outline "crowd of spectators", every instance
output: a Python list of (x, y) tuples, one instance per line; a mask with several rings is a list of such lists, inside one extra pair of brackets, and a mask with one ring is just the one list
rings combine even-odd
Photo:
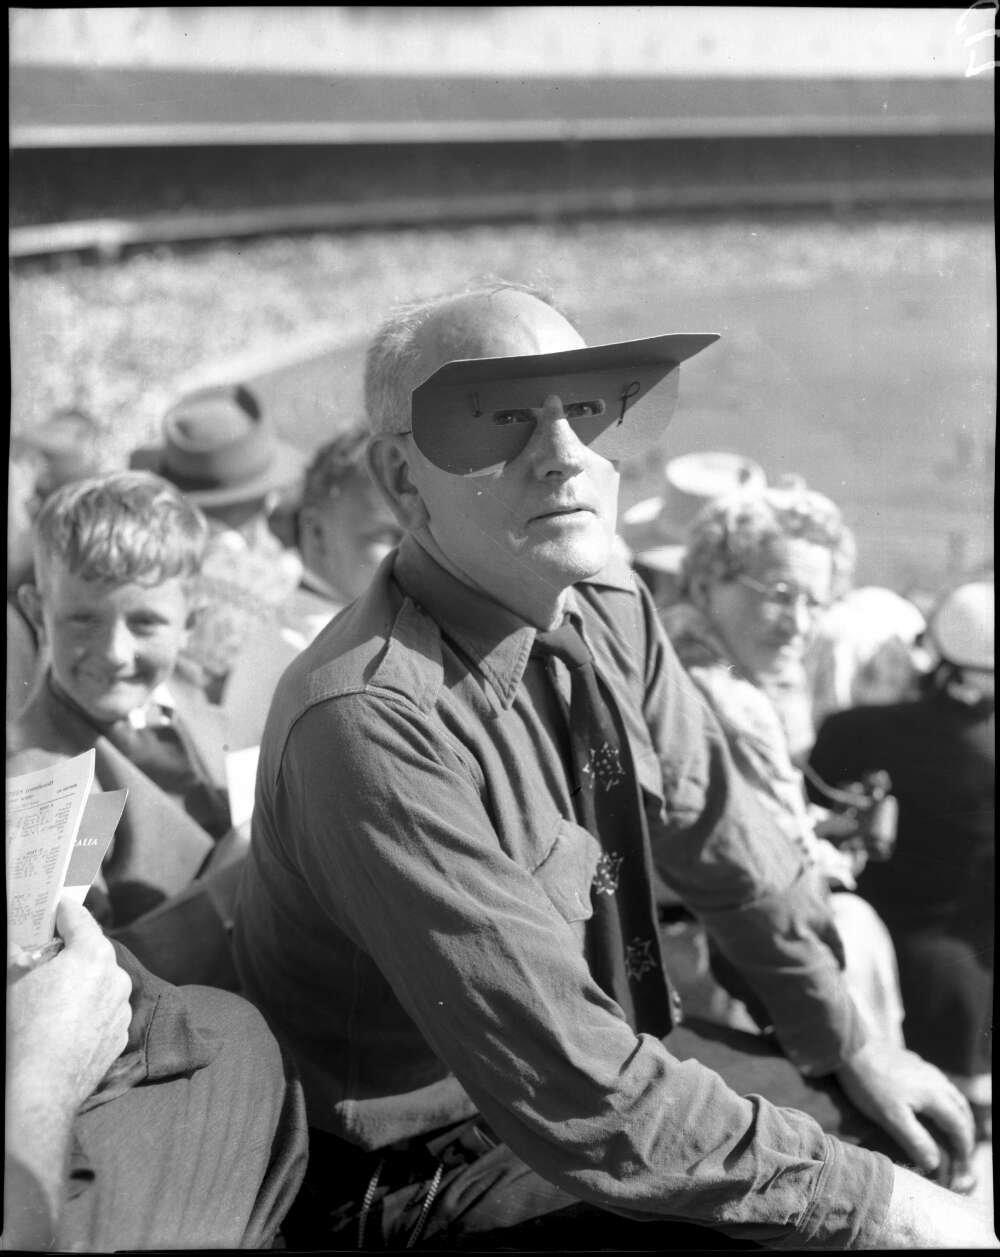
[[(712, 453), (687, 459), (685, 516), (666, 553), (626, 519), (593, 570), (567, 568), (570, 541), (514, 540), (519, 503), (490, 466), (446, 470), (471, 432), (453, 424), (436, 445), (410, 396), (443, 369), (542, 355), (551, 387), (600, 389), (614, 356), (592, 358), (563, 316), (536, 294), (504, 287), (413, 309), (386, 325), (369, 358), (369, 426), (353, 423), (310, 456), (296, 450), (242, 382), (181, 397), (164, 418), (162, 444), (134, 453), (129, 470), (98, 471), (99, 425), (71, 411), (12, 450), (8, 518), (8, 776), (94, 748), (97, 790), (129, 789), (127, 810), (84, 908), (62, 904), (57, 957), (8, 980), (6, 1243), (27, 1248), (269, 1246), (362, 1244), (377, 1200), (381, 1244), (537, 1242), (539, 1218), (558, 1219), (557, 1240), (605, 1223), (674, 1219), (676, 1243), (693, 1243), (688, 1220), (724, 1243), (872, 1244), (887, 1234), (928, 1238), (926, 1217), (955, 1197), (915, 1198), (908, 1230), (889, 1210), (885, 1164), (829, 1151), (833, 1135), (933, 1173), (956, 1193), (970, 1189), (968, 1127), (989, 1138), (993, 919), (993, 579), (953, 580), (923, 613), (895, 591), (853, 587), (854, 538), (837, 505), (795, 478), (771, 486), (756, 463)], [(609, 994), (569, 961), (600, 914), (569, 902), (616, 893), (621, 856), (590, 853), (576, 799), (556, 826), (566, 748), (552, 732), (560, 700), (503, 643), (569, 607), (618, 703), (644, 797), (657, 799), (652, 892), (666, 963), (687, 948), (677, 988), (708, 1029), (670, 1028), (659, 1055)], [(513, 397), (501, 420), (506, 464), (530, 458), (553, 499), (551, 514), (600, 514), (616, 448), (556, 433), (560, 419), (496, 367), (463, 384), (473, 399)], [(661, 1200), (649, 1203), (656, 1149), (670, 1140), (645, 1112), (680, 1092), (670, 1053), (698, 1064), (684, 1083), (710, 1113), (711, 1150), (680, 1140)], [(638, 1047), (612, 1102), (631, 1105), (635, 1134), (609, 1165), (607, 1116), (588, 1112), (599, 1074), (630, 1035)], [(914, 1114), (931, 1113), (935, 1139), (912, 1118), (885, 1119), (883, 1059), (894, 1061)], [(718, 1043), (755, 1061), (788, 1058), (788, 1075), (725, 1070)], [(787, 1159), (785, 1196), (749, 1184), (771, 1166), (761, 1144)], [(260, 757), (255, 795), (234, 785), (234, 756)], [(471, 852), (475, 827), (501, 836), (493, 855)], [(533, 846), (514, 877), (511, 866), (524, 822)], [(584, 424), (606, 408), (589, 395), (574, 401)], [(750, 1119), (739, 1096), (759, 1089), (766, 1105)], [(661, 377), (698, 348), (671, 346)], [(768, 1100), (814, 1114), (791, 1124)], [(632, 624), (641, 622), (642, 657), (630, 658)], [(898, 1177), (895, 1210), (918, 1189)], [(470, 1209), (469, 1192), (510, 1210)], [(541, 851), (537, 815), (557, 834)], [(817, 1205), (815, 1180), (822, 1172), (831, 1195)], [(461, 405), (443, 383), (441, 414)], [(643, 668), (646, 692), (624, 705)], [(468, 675), (494, 687), (469, 693)]]

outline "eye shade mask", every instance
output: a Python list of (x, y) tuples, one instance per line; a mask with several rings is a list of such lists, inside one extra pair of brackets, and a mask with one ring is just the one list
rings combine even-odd
[(717, 333), (668, 335), (539, 355), (458, 360), (443, 365), (413, 391), (411, 398), (412, 431), (416, 445), (427, 459), (443, 470), (456, 475), (476, 474), (516, 458), (529, 442), (547, 397), (557, 395), (579, 440), (604, 457), (614, 462), (642, 455), (662, 434), (677, 407), (679, 364), (718, 339)]

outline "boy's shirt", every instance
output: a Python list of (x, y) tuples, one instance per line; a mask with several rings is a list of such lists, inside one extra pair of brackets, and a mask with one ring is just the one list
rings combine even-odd
[(176, 702), (168, 685), (164, 681), (151, 692), (148, 702), (142, 707), (133, 709), (128, 715), (127, 720), (132, 727), (137, 730), (164, 725), (171, 725), (175, 722)]
[[(156, 783), (153, 775), (130, 757), (127, 729), (102, 727), (52, 686), (51, 674), (38, 686), (23, 713), (8, 727), (7, 775), (25, 772), (54, 756), (73, 756), (93, 747), (97, 752), (96, 783), (102, 790), (129, 788), (129, 802), (101, 872), (109, 904), (101, 922), (108, 928), (122, 926), (185, 888), (197, 876), (218, 839), (230, 829), (225, 787), (225, 740), (222, 714), (208, 703), (199, 688), (177, 671), (166, 688), (159, 687), (150, 698), (163, 714), (170, 710), (171, 723), (188, 761), (188, 775), (199, 784), (197, 790), (173, 791)], [(124, 721), (136, 734), (151, 727), (150, 712), (141, 708)]]

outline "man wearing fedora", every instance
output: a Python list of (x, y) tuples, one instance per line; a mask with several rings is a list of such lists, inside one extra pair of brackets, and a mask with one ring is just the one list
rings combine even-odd
[[(941, 1156), (917, 1117), (930, 1117), (960, 1162), (971, 1152), (971, 1120), (965, 1103), (934, 1068), (866, 1041), (837, 976), (836, 944), (785, 843), (758, 850), (754, 833), (770, 823), (740, 786), (719, 731), (665, 641), (647, 591), (613, 555), (619, 461), (651, 447), (675, 405), (679, 363), (714, 342), (715, 335), (674, 335), (588, 349), (573, 326), (549, 304), (524, 289), (500, 285), (405, 309), (377, 333), (366, 364), (371, 469), (407, 534), (366, 591), (303, 652), (280, 681), (262, 743), (251, 845), (233, 935), (243, 985), (294, 1053), (304, 1082), (312, 1137), (308, 1184), (286, 1232), (290, 1246), (659, 1247), (692, 1246), (863, 1247), (994, 1243), (991, 1233), (965, 1202), (876, 1153), (830, 1136), (830, 1128), (855, 1139), (864, 1120), (839, 1087), (929, 1172)], [(768, 1005), (791, 1064), (757, 1038), (683, 1024), (655, 925), (655, 879), (662, 876), (701, 916)]]
[(206, 692), (213, 702), (220, 702), (227, 677), (250, 631), (267, 623), (299, 584), (303, 567), (296, 553), (283, 545), (268, 526), (268, 519), (284, 492), (292, 490), (300, 480), (306, 462), (297, 449), (277, 435), (252, 391), (242, 384), (212, 386), (183, 396), (164, 416), (162, 443), (133, 451), (130, 466), (153, 471), (177, 486), (207, 516), (211, 533), (202, 566), (198, 594), (201, 608), (184, 651), (184, 658), (202, 670)]

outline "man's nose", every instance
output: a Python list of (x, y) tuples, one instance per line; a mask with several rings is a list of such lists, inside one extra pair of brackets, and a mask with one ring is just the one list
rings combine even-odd
[(531, 440), (532, 454), (536, 471), (540, 477), (556, 475), (571, 475), (583, 468), (586, 450), (566, 416), (562, 401), (559, 397), (554, 395), (546, 398)]

